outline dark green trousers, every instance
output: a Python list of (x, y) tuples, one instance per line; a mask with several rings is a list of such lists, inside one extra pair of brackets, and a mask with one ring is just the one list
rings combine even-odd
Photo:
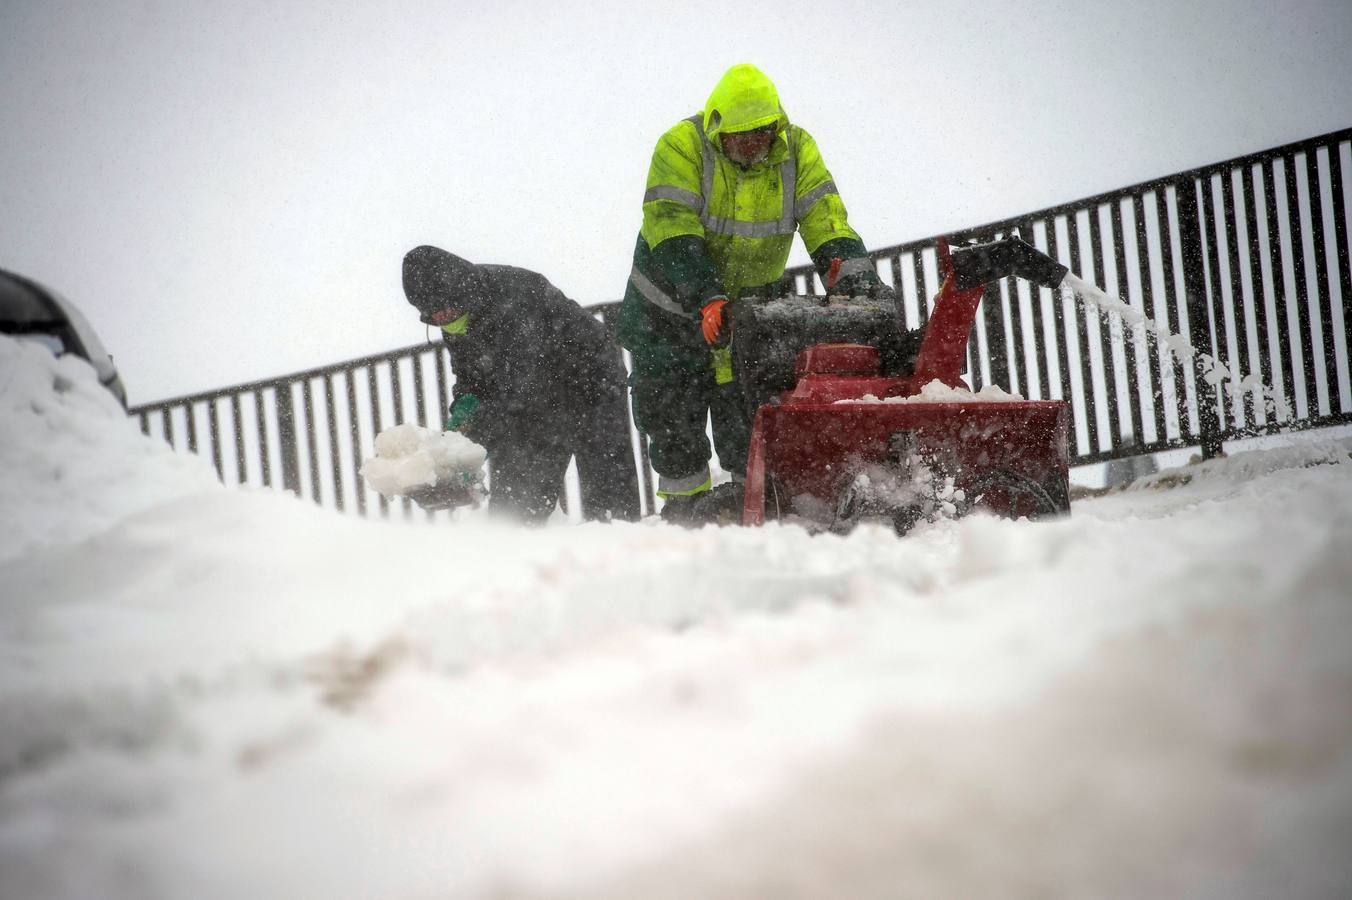
[(659, 349), (633, 353), (633, 371), (630, 377), (635, 424), (648, 440), (652, 467), (661, 475), (671, 478), (683, 478), (699, 472), (709, 464), (711, 450), (705, 423), (712, 419), (714, 445), (723, 468), (730, 473), (744, 474), (749, 443), (750, 426), (740, 388), (736, 381), (721, 385), (716, 383), (709, 352), (669, 352)]

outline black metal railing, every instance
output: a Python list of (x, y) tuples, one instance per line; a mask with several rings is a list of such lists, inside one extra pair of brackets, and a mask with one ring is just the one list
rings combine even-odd
[[(1352, 128), (1343, 130), (947, 235), (949, 241), (990, 240), (1015, 232), (1072, 270), (1225, 365), (1232, 375), (1209, 379), (1165, 349), (1162, 339), (1055, 292), (1012, 279), (988, 285), (968, 350), (967, 378), (975, 390), (992, 383), (1032, 399), (1065, 399), (1073, 408), (1075, 465), (1140, 453), (1199, 446), (1205, 457), (1219, 453), (1224, 441), (1282, 430), (1319, 427), (1352, 421), (1348, 352), (1352, 344), (1346, 171), (1352, 167)], [(208, 453), (225, 483), (277, 485), (338, 509), (387, 512), (389, 503), (364, 486), (357, 469), (381, 428), (404, 421), (436, 428), (447, 406), (450, 382), (448, 356), (438, 345), (418, 345), (291, 375), (136, 407), (143, 430), (190, 451)], [(881, 276), (897, 289), (909, 328), (923, 326), (937, 290), (936, 236), (873, 252)], [(784, 290), (821, 295), (822, 284), (809, 266), (786, 271)], [(636, 463), (642, 474), (647, 509), (652, 509), (652, 482), (644, 447), (630, 425)], [(590, 307), (604, 319), (618, 304)]]
[[(1108, 321), (1064, 296), (1011, 279), (989, 286), (969, 350), (969, 379), (974, 389), (991, 382), (1033, 398), (1064, 398), (1072, 403), (1076, 428), (1075, 463), (1090, 463), (1123, 455), (1194, 446), (1213, 456), (1224, 441), (1289, 428), (1317, 427), (1352, 420), (1348, 381), (1349, 305), (1348, 219), (1345, 180), (1352, 128), (948, 235), (950, 241), (989, 240), (1017, 231), (1029, 242), (1221, 362), (1235, 375), (1214, 386), (1163, 348), (1158, 340), (1128, 341), (1122, 320)], [(909, 326), (924, 324), (928, 298), (937, 293), (934, 237), (874, 252), (881, 274), (903, 294)], [(821, 283), (807, 266), (790, 272), (796, 290), (820, 294)], [(1274, 389), (1276, 404), (1263, 402), (1261, 389), (1241, 378), (1252, 374)]]

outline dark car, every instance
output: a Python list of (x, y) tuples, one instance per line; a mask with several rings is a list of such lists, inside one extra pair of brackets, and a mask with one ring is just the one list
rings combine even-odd
[(75, 306), (55, 292), (17, 274), (0, 270), (0, 333), (41, 343), (57, 355), (69, 353), (82, 357), (92, 365), (101, 381), (125, 408), (127, 404), (126, 393), (112, 360), (88, 322)]

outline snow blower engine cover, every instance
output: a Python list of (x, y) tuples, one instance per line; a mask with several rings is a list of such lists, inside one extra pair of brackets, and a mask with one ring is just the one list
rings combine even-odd
[(820, 344), (860, 344), (878, 348), (881, 373), (884, 377), (905, 377), (912, 374), (923, 331), (905, 331), (895, 301), (866, 298), (829, 298), (809, 296), (790, 296), (769, 301), (746, 299), (733, 303), (733, 363), (750, 413), (794, 386), (796, 361), (801, 350)]

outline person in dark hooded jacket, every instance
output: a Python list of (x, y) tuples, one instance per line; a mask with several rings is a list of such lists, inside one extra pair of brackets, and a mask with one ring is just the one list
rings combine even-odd
[(455, 377), (448, 427), (487, 448), (490, 477), (490, 510), (538, 523), (548, 517), (558, 502), (569, 457), (576, 457), (584, 519), (639, 519), (639, 495), (628, 424), (626, 375), (620, 353), (603, 324), (536, 272), (505, 265), (477, 265), (438, 248), (424, 245), (407, 253), (403, 262), (403, 287), (409, 303), (419, 310), (423, 322), (441, 328)]

